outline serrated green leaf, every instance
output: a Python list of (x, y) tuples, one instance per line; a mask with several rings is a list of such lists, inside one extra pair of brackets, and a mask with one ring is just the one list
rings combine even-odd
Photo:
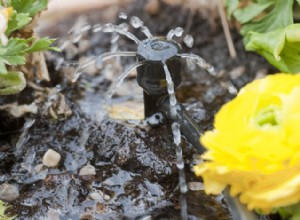
[(227, 17), (230, 19), (234, 11), (238, 8), (239, 2), (239, 0), (226, 0), (225, 2), (225, 6), (227, 10)]
[(6, 46), (0, 46), (0, 62), (2, 62), (9, 65), (16, 65), (25, 64), (26, 61), (25, 56), (25, 52), (23, 52), (27, 49), (28, 45), (28, 40), (21, 39), (17, 38), (11, 38)]
[(241, 32), (242, 35), (246, 35), (248, 32), (252, 31), (260, 33), (263, 33), (286, 27), (287, 26), (293, 23), (293, 15), (292, 13), (294, 0), (277, 0), (275, 5), (273, 9), (265, 16), (259, 20), (257, 21), (252, 21), (246, 24), (242, 27)]
[(29, 48), (24, 51), (27, 53), (31, 53), (40, 51), (49, 50), (55, 50), (60, 49), (53, 47), (51, 47), (52, 44), (55, 40), (56, 39), (42, 38), (34, 42), (33, 43)]
[(9, 95), (18, 93), (23, 90), (26, 86), (26, 80), (22, 72), (10, 72), (2, 74), (1, 72), (0, 77), (0, 95)]
[(265, 33), (249, 33), (249, 39), (246, 45), (246, 50), (251, 51), (255, 51), (263, 56), (273, 65), (283, 72), (294, 73), (300, 73), (300, 24), (292, 24), (288, 26), (288, 27)]
[(261, 14), (261, 13), (275, 3), (273, 2), (270, 2), (261, 4), (255, 3), (250, 4), (248, 7), (247, 7), (235, 10), (233, 13), (234, 16), (236, 20), (243, 24), (248, 22), (257, 16)]
[(38, 13), (46, 9), (48, 4), (48, 0), (11, 0), (11, 6), (19, 13), (24, 13), (29, 14), (30, 17), (32, 17)]
[(13, 14), (10, 19), (8, 23), (8, 27), (6, 31), (6, 35), (8, 36), (14, 31), (22, 29), (25, 26), (30, 23), (32, 19), (29, 15), (30, 14), (22, 13), (13, 13)]

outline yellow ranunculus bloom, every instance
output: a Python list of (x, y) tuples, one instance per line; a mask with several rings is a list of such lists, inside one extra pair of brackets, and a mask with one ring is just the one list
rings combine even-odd
[(291, 205), (300, 201), (300, 75), (276, 74), (260, 80), (256, 80), (244, 87), (239, 93), (237, 97), (222, 107), (215, 117), (214, 130), (206, 132), (201, 139), (201, 143), (209, 150), (201, 157), (206, 161), (194, 167), (196, 174), (203, 177), (206, 192), (212, 194), (219, 194), (228, 186), (230, 186), (230, 194), (233, 196), (239, 195), (241, 202), (247, 204), (248, 209), (260, 209), (265, 212), (268, 212), (275, 208)]

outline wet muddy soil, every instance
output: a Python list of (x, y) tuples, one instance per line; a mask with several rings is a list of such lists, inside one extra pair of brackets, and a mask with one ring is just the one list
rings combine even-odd
[[(171, 133), (168, 125), (151, 127), (139, 120), (118, 120), (108, 117), (106, 109), (105, 93), (113, 81), (121, 71), (136, 61), (131, 58), (107, 62), (105, 68), (100, 70), (92, 67), (84, 70), (77, 82), (73, 83), (71, 81), (79, 62), (85, 62), (89, 58), (110, 50), (114, 46), (110, 43), (113, 36), (110, 34), (89, 32), (83, 35), (80, 41), (68, 47), (61, 53), (47, 53), (47, 62), (50, 72), (51, 82), (34, 81), (35, 86), (30, 86), (17, 96), (0, 97), (0, 105), (12, 103), (27, 104), (35, 102), (38, 107), (38, 113), (28, 113), (19, 118), (11, 117), (7, 111), (0, 110), (0, 184), (7, 183), (16, 186), (20, 194), (19, 198), (10, 202), (9, 214), (16, 215), (16, 219), (180, 219), (180, 198), (175, 151)], [(208, 62), (214, 65), (218, 73), (216, 77), (211, 76), (200, 68), (184, 65), (182, 72), (183, 81), (176, 91), (178, 101), (184, 104), (189, 112), (201, 127), (202, 131), (212, 128), (213, 116), (222, 105), (234, 97), (240, 88), (254, 79), (275, 71), (264, 59), (255, 54), (244, 51), (242, 40), (238, 32), (232, 31), (234, 42), (239, 56), (235, 59), (230, 58), (220, 22), (217, 17), (212, 21), (198, 13), (176, 6), (162, 4), (159, 13), (154, 16), (149, 14), (144, 6), (144, 1), (137, 1), (126, 6), (113, 6), (81, 14), (81, 19), (90, 24), (112, 22), (117, 24), (123, 22), (116, 14), (123, 11), (129, 16), (139, 16), (156, 36), (165, 36), (171, 28), (181, 27), (189, 29), (189, 33), (194, 37), (195, 43), (192, 49), (183, 46), (183, 52), (192, 52), (201, 56)], [(190, 219), (226, 220), (232, 218), (224, 198), (205, 195), (201, 186), (201, 180), (193, 174), (192, 167), (197, 161), (198, 155), (191, 145), (184, 139), (183, 152), (185, 160), (187, 181), (190, 189), (187, 195), (188, 201), (188, 211)], [(142, 90), (137, 86), (134, 73), (122, 84), (111, 103), (122, 103), (126, 101), (139, 100), (135, 103), (141, 106)], [(75, 14), (41, 31), (42, 34), (61, 38), (59, 45), (69, 38), (67, 32), (80, 16)], [(48, 149), (53, 149), (61, 155), (61, 160), (57, 167), (51, 168), (42, 165), (42, 157)], [(137, 46), (122, 36), (118, 42), (120, 50), (135, 50)], [(91, 164), (95, 169), (96, 174), (86, 175), (79, 175), (81, 168)], [(131, 29), (141, 40), (144, 36), (137, 31)]]

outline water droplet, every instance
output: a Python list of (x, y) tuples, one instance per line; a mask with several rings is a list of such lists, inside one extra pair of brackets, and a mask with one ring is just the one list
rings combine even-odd
[(236, 95), (238, 93), (238, 89), (229, 81), (227, 83), (228, 92), (231, 94)]
[(113, 24), (109, 23), (107, 25), (106, 23), (103, 27), (103, 32), (114, 32), (115, 28), (115, 26)]
[(109, 41), (113, 44), (117, 42), (119, 40), (120, 36), (118, 34), (114, 34), (112, 37), (111, 41)]
[(207, 65), (205, 60), (201, 58), (199, 58), (198, 60), (197, 58), (196, 64), (201, 68), (206, 68)]
[(175, 32), (175, 36), (177, 37), (181, 37), (183, 33), (184, 30), (182, 29), (184, 28), (178, 27), (173, 31)]
[(177, 101), (175, 95), (174, 96), (170, 96), (170, 103), (173, 108), (177, 103)]
[(93, 26), (93, 31), (94, 33), (99, 32), (102, 30), (102, 26), (99, 24), (97, 24)]
[(119, 18), (122, 19), (126, 20), (127, 18), (127, 14), (123, 12), (119, 13)]
[(117, 26), (119, 27), (124, 31), (128, 31), (129, 27), (128, 24), (124, 23), (122, 23), (119, 25)]
[(177, 168), (179, 169), (183, 169), (184, 167), (184, 163), (179, 163), (181, 164), (176, 164)]
[(83, 26), (80, 30), (81, 33), (86, 31), (90, 30), (92, 26), (88, 24), (87, 24)]
[(217, 74), (217, 72), (216, 72), (214, 67), (212, 65), (208, 64), (206, 68), (207, 68), (208, 73), (212, 75), (212, 76), (216, 76)]
[(132, 17), (131, 17), (130, 21), (131, 25), (135, 28), (141, 28), (139, 27), (143, 26), (143, 21), (139, 18), (135, 16), (134, 16)]
[(79, 78), (82, 74), (82, 72), (80, 71), (76, 71), (73, 75), (72, 83), (75, 83)]
[(175, 83), (171, 82), (169, 83), (168, 84), (168, 92), (170, 95), (174, 93), (174, 84)]
[(190, 35), (186, 35), (184, 38), (184, 43), (185, 43), (187, 47), (192, 48), (194, 43), (194, 38)]
[(186, 60), (188, 69), (193, 70), (197, 69), (196, 68), (196, 62), (195, 64), (194, 59), (191, 59), (187, 58)]
[(58, 85), (55, 86), (56, 90), (58, 91), (56, 92), (61, 92), (62, 90), (62, 86), (58, 84)]
[(141, 31), (145, 34), (147, 38), (152, 38), (153, 36), (148, 28), (144, 26), (142, 26), (141, 29)]
[(166, 40), (170, 40), (174, 37), (175, 33), (175, 32), (172, 28), (168, 33), (166, 37), (168, 39)]

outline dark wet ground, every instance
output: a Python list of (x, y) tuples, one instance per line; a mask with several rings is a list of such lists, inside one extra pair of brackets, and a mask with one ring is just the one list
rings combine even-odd
[[(72, 66), (64, 66), (58, 70), (54, 69), (58, 62), (67, 53), (57, 54), (52, 53), (47, 55), (52, 83), (36, 82), (43, 87), (53, 87), (59, 83), (63, 89), (61, 93), (66, 97), (66, 102), (73, 112), (71, 116), (55, 119), (43, 111), (46, 100), (39, 102), (40, 110), (37, 115), (30, 114), (18, 119), (10, 117), (4, 111), (0, 111), (0, 183), (9, 183), (18, 185), (21, 197), (11, 204), (10, 214), (17, 215), (17, 219), (42, 219), (51, 213), (58, 214), (61, 219), (91, 219), (91, 215), (98, 219), (144, 219), (174, 219), (178, 219), (180, 215), (180, 198), (175, 151), (172, 141), (172, 137), (167, 126), (163, 125), (152, 128), (137, 121), (122, 121), (110, 119), (100, 111), (104, 111), (104, 95), (113, 77), (103, 77), (89, 73), (84, 73), (76, 84), (72, 84), (66, 80), (68, 73), (75, 70)], [(230, 58), (220, 22), (216, 20), (215, 27), (210, 26), (209, 21), (197, 13), (192, 16), (192, 23), (189, 33), (196, 39), (193, 49), (183, 48), (184, 52), (193, 52), (200, 55), (208, 62), (214, 65), (219, 74), (217, 78), (210, 76), (204, 71), (198, 68), (190, 71), (186, 66), (183, 70), (183, 82), (176, 92), (179, 102), (184, 103), (203, 131), (212, 128), (213, 116), (222, 104), (234, 97), (234, 87), (238, 89), (255, 78), (270, 72), (274, 72), (264, 59), (254, 54), (244, 51), (241, 37), (233, 30), (233, 36), (238, 55), (236, 61)], [(135, 3), (121, 9), (130, 16), (134, 15), (140, 17), (155, 35), (166, 35), (169, 30), (178, 26), (185, 27), (190, 14), (189, 10), (171, 6), (163, 5), (159, 14), (153, 18), (143, 10), (143, 0)], [(188, 211), (191, 219), (223, 220), (231, 218), (226, 203), (221, 197), (207, 196), (200, 190), (188, 192)], [(83, 39), (89, 42), (88, 47), (66, 61), (78, 61), (80, 58), (109, 51), (111, 35), (100, 33), (95, 34), (89, 33)], [(189, 144), (184, 142), (184, 155), (186, 166), (187, 182), (200, 182), (199, 178), (195, 177), (191, 169), (193, 161), (197, 154)], [(32, 102), (37, 94), (34, 89), (28, 88), (17, 96), (0, 97), (0, 104), (10, 103), (16, 101), (21, 104)], [(62, 160), (57, 168), (48, 169), (44, 167), (39, 169), (43, 156), (47, 149), (53, 149), (60, 153)], [(113, 8), (88, 13), (88, 22), (93, 23), (106, 23), (109, 18), (107, 11), (116, 12)], [(44, 32), (49, 35), (66, 37), (66, 27), (76, 20), (72, 18)], [(32, 119), (36, 119), (18, 152), (15, 147), (19, 139), (24, 122)], [(96, 169), (96, 176), (78, 176), (79, 171), (85, 164), (92, 164)], [(121, 37), (120, 46), (121, 50), (134, 50), (135, 45)], [(130, 94), (114, 97), (113, 102), (120, 102), (125, 99), (131, 99)], [(125, 58), (124, 66), (133, 61)], [(97, 199), (91, 198), (93, 193), (98, 193)], [(119, 23), (119, 18), (114, 18), (112, 22)], [(123, 83), (134, 83), (134, 78)], [(234, 86), (228, 89), (228, 82)], [(44, 90), (43, 95), (48, 95)]]

